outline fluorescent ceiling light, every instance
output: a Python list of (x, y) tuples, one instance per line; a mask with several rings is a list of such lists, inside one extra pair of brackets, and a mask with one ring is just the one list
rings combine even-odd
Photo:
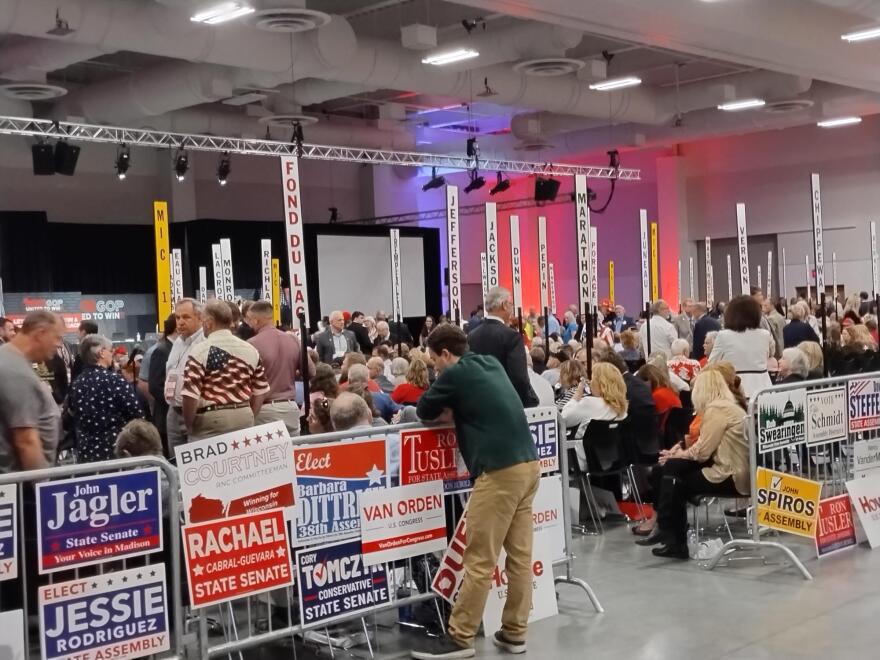
[(852, 116), (847, 117), (841, 117), (817, 122), (817, 126), (825, 128), (831, 128), (852, 125), (861, 123), (862, 117)]
[(469, 59), (474, 58), (479, 56), (479, 52), (472, 49), (463, 48), (455, 50), (431, 55), (422, 59), (422, 63), (440, 66)]
[(251, 7), (238, 2), (225, 2), (207, 9), (192, 16), (190, 21), (214, 25), (226, 22), (253, 13), (255, 10)]
[(761, 99), (745, 99), (747, 100), (736, 101), (723, 104), (716, 107), (720, 110), (727, 111), (736, 111), (761, 107), (765, 105), (765, 101)]
[(851, 43), (880, 38), (880, 27), (873, 27), (871, 28), (864, 29), (841, 35), (841, 39)]
[(640, 85), (642, 80), (634, 76), (629, 76), (627, 77), (609, 79), (595, 83), (589, 85), (589, 89), (597, 91), (607, 91)]

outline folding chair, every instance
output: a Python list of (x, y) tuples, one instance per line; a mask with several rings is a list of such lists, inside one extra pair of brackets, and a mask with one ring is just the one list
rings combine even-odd
[(691, 423), (695, 415), (695, 411), (692, 408), (686, 407), (674, 408), (669, 411), (665, 426), (662, 445), (665, 449), (669, 449), (676, 444), (680, 443), (687, 434)]

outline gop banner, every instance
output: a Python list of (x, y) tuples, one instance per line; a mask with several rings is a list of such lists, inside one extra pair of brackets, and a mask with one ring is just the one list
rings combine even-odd
[(386, 488), (387, 474), (385, 440), (381, 438), (294, 447), (296, 503), (296, 515), (293, 538), (295, 545), (308, 545), (357, 536), (360, 531), (360, 518), (358, 504), (358, 494), (366, 491)]
[(159, 469), (151, 468), (120, 473), (85, 477), (36, 484), (37, 514), (37, 527), (40, 573), (49, 573), (162, 550), (162, 517)]
[(283, 512), (277, 509), (220, 520), (188, 525), (183, 528), (185, 560), (187, 568), (190, 599), (193, 608), (199, 608), (289, 585), (293, 583), (290, 559), (290, 552)]
[(455, 431), (451, 426), (443, 428), (423, 428), (400, 432), (400, 482), (402, 486), (438, 480), (443, 482), (444, 492), (448, 494), (470, 490), (473, 485), (468, 470), (458, 449)]
[(558, 410), (554, 407), (544, 407), (526, 409), (526, 417), (532, 437), (535, 443), (542, 474), (559, 470), (557, 420)]
[(18, 530), (16, 516), (16, 487), (12, 485), (0, 486), (0, 582), (17, 578), (18, 572), (17, 550), (18, 546)]
[(302, 624), (306, 626), (326, 623), (391, 602), (391, 597), (386, 564), (367, 566), (362, 561), (360, 540), (354, 539), (325, 545), (310, 547), (296, 552), (297, 576)]
[(288, 432), (283, 422), (277, 421), (184, 444), (174, 449), (179, 472), (184, 513), (188, 522), (194, 523), (278, 508), (288, 509), (287, 514), (291, 518), (294, 501), (293, 487), (290, 476), (293, 469), (292, 449)]
[(170, 649), (165, 569), (163, 564), (151, 565), (43, 586), (39, 588), (40, 635), (43, 660), (123, 660), (154, 655)]

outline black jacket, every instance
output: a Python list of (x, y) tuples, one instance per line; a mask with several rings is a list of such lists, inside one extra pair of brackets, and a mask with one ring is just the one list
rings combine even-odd
[(361, 352), (368, 356), (371, 355), (373, 346), (370, 340), (368, 330), (361, 324), (357, 322), (351, 322), (347, 329), (353, 333), (356, 339)]
[(696, 360), (702, 359), (705, 355), (703, 344), (706, 336), (709, 332), (721, 330), (721, 325), (719, 321), (707, 314), (697, 320), (694, 326), (693, 337), (693, 343), (691, 357)]
[(784, 348), (795, 347), (803, 341), (813, 341), (819, 343), (819, 338), (811, 326), (803, 321), (795, 319), (783, 328)]
[(493, 319), (484, 319), (477, 328), (468, 334), (468, 344), (474, 353), (493, 356), (498, 360), (506, 372), (524, 407), (532, 407), (537, 406), (538, 400), (530, 385), (527, 369), (525, 348), (519, 333), (500, 322)]

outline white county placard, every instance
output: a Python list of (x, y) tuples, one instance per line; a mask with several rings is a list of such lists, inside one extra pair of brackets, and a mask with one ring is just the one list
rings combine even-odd
[(422, 554), (443, 550), (446, 546), (446, 520), (442, 481), (437, 480), (428, 482), (384, 489), (365, 490), (360, 494), (359, 501), (363, 563), (369, 566)]

